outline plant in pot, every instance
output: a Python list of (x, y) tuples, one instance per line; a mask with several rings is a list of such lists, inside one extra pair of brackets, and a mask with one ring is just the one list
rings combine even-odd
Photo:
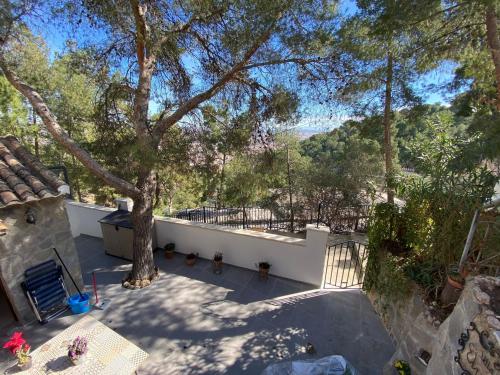
[(68, 357), (71, 362), (74, 366), (81, 364), (84, 360), (88, 350), (88, 345), (86, 337), (79, 337), (74, 339), (72, 343), (68, 347)]
[(214, 273), (218, 274), (222, 273), (223, 256), (222, 252), (215, 252), (212, 263), (213, 263), (213, 269)]
[(456, 267), (453, 266), (449, 268), (445, 285), (442, 291), (441, 296), (441, 301), (444, 306), (449, 306), (455, 304), (458, 300), (464, 287), (465, 280)]
[(164, 248), (165, 252), (165, 256), (167, 259), (171, 259), (174, 257), (175, 247), (175, 243), (167, 243)]
[(193, 266), (195, 263), (198, 256), (198, 253), (194, 253), (192, 252), (186, 255), (186, 264), (189, 266)]
[(269, 271), (271, 267), (271, 264), (265, 261), (258, 263), (259, 273), (259, 278), (263, 279), (267, 279), (269, 274)]
[(30, 353), (31, 346), (27, 344), (25, 340), (22, 336), (22, 332), (14, 332), (10, 339), (3, 346), (3, 348), (8, 350), (16, 357), (17, 361), (17, 365), (21, 371), (24, 371), (30, 369), (32, 365), (32, 359)]

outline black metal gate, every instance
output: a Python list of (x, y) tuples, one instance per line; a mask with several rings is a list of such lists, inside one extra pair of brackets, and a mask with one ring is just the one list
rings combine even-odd
[(368, 249), (365, 244), (358, 242), (349, 240), (347, 241), (328, 246), (323, 286), (325, 288), (337, 288), (362, 287), (364, 277), (364, 273), (368, 256)]

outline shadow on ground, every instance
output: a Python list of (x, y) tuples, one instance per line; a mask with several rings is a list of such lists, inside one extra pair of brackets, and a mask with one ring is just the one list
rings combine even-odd
[[(109, 307), (105, 311), (93, 310), (92, 315), (149, 353), (150, 356), (140, 369), (140, 374), (239, 374), (243, 371), (252, 374), (259, 374), (270, 363), (299, 358), (317, 358), (334, 354), (344, 355), (362, 374), (381, 374), (383, 366), (390, 358), (394, 350), (391, 340), (367, 299), (359, 290), (320, 290), (305, 284), (272, 276), (266, 281), (260, 281), (256, 272), (226, 265), (221, 275), (214, 275), (209, 261), (199, 260), (194, 267), (185, 266), (183, 255), (177, 254), (173, 260), (166, 260), (161, 252), (155, 253), (155, 260), (160, 268), (160, 279), (144, 290), (126, 290), (121, 287), (121, 280), (130, 269), (130, 263), (104, 254), (102, 240), (82, 235), (76, 239), (85, 285), (91, 290), (92, 271), (96, 273), (99, 296), (110, 300)], [(45, 326), (31, 325), (25, 328), (26, 336), (35, 348), (74, 322), (78, 316), (67, 316), (54, 320)], [(305, 353), (306, 343), (312, 343), (316, 351), (313, 355)]]

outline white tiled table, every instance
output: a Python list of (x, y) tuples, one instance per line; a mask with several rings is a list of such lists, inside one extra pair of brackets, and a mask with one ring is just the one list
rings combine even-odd
[[(141, 364), (147, 358), (148, 354), (132, 343), (114, 331), (90, 316), (86, 316), (32, 352), (32, 368), (26, 371), (21, 372), (17, 374), (59, 374), (100, 375), (133, 374)], [(88, 351), (84, 362), (77, 366), (73, 366), (67, 356), (67, 347), (77, 336), (84, 337), (88, 340)]]

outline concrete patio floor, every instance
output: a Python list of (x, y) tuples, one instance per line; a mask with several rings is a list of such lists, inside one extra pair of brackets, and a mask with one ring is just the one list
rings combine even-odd
[[(272, 276), (266, 281), (259, 280), (256, 272), (226, 265), (221, 275), (213, 274), (209, 260), (199, 260), (194, 267), (185, 266), (183, 255), (177, 254), (173, 260), (165, 259), (162, 252), (155, 253), (155, 260), (160, 269), (160, 279), (144, 290), (126, 290), (121, 287), (121, 280), (131, 268), (130, 262), (105, 255), (102, 240), (83, 235), (75, 239), (87, 288), (91, 291), (91, 275), (94, 270), (100, 295), (111, 300), (110, 306), (104, 311), (94, 310), (90, 314), (149, 353), (150, 357), (139, 370), (140, 374), (259, 374), (270, 363), (298, 358), (309, 359), (335, 354), (343, 355), (363, 374), (380, 374), (384, 365), (395, 351), (392, 342), (366, 296), (358, 290), (321, 290), (305, 284)], [(77, 320), (79, 316), (64, 316), (42, 327), (36, 323), (23, 328), (26, 337), (35, 348)], [(314, 355), (304, 353), (304, 347), (309, 341), (317, 349)], [(4, 353), (0, 358), (0, 371), (7, 365)], [(9, 332), (2, 332), (3, 338)]]

